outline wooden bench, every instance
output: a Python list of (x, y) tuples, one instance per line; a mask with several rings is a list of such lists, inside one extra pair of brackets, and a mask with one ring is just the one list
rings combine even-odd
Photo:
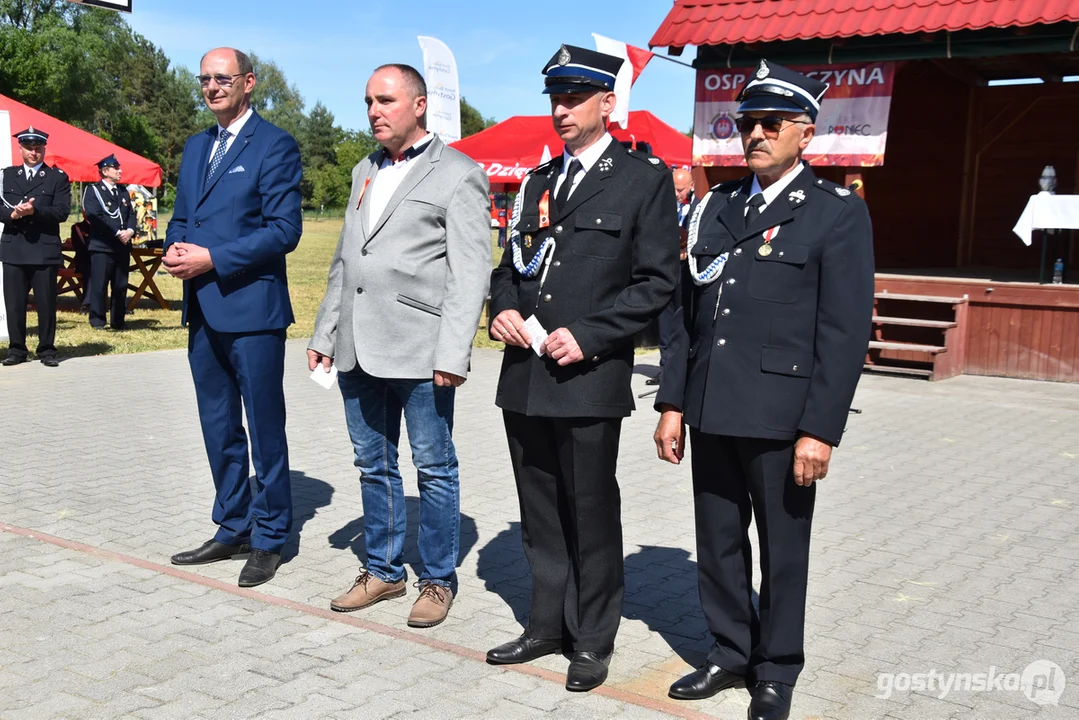
[(864, 368), (871, 371), (918, 376), (934, 380), (946, 379), (962, 373), (965, 365), (966, 327), (969, 298), (903, 294), (884, 291), (875, 293), (873, 327)]

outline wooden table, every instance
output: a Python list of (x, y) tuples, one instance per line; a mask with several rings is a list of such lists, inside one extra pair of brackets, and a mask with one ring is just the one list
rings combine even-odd
[(169, 309), (169, 304), (161, 294), (156, 284), (155, 275), (162, 263), (163, 253), (162, 248), (141, 248), (136, 246), (132, 248), (131, 255), (132, 264), (130, 268), (131, 271), (138, 270), (142, 275), (141, 283), (137, 286), (128, 284), (133, 293), (128, 304), (128, 311), (134, 310), (139, 299), (146, 295), (156, 302), (160, 308), (165, 310)]
[(78, 272), (75, 261), (75, 251), (70, 242), (66, 242), (61, 245), (62, 253), (62, 263), (57, 272), (57, 287), (56, 294), (59, 296), (69, 292), (74, 294), (78, 302), (82, 302), (86, 290), (87, 278), (83, 278), (82, 274)]

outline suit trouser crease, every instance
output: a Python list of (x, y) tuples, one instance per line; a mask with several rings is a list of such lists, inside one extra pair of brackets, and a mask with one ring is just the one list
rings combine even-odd
[[(748, 675), (755, 681), (771, 680), (794, 685), (804, 665), (804, 622), (812, 514), (816, 487), (798, 487), (793, 480), (793, 442), (710, 435), (691, 429), (699, 587), (702, 608), (715, 643), (708, 657), (711, 662), (731, 672)], [(753, 560), (748, 531), (752, 519), (756, 519), (762, 576), (758, 611), (753, 604)]]
[(3, 263), (4, 299), (6, 310), (9, 342), (8, 355), (24, 359), (29, 355), (26, 344), (27, 323), (26, 310), (32, 288), (37, 310), (38, 325), (37, 332), (38, 338), (37, 357), (55, 357), (56, 305), (57, 265), (27, 265)]
[[(90, 305), (89, 320), (93, 327), (104, 327), (106, 320), (106, 309), (107, 305), (110, 313), (109, 322), (113, 328), (123, 328), (126, 311), (126, 296), (129, 279), (130, 263), (126, 255), (100, 252), (92, 252), (90, 261), (91, 269), (89, 288)], [(109, 303), (105, 302), (108, 295)]]
[(540, 639), (562, 639), (576, 650), (606, 654), (612, 651), (622, 612), (624, 577), (620, 497), (615, 471), (622, 418), (595, 418), (573, 419), (529, 417), (506, 410), (504, 418), (521, 509), (522, 544), (532, 572), (532, 603), (528, 629), (529, 634)]
[(367, 561), (364, 569), (385, 582), (396, 582), (405, 579), (404, 547), (407, 530), (407, 514), (403, 480), (399, 466), (399, 442), (403, 415), (417, 475), (419, 506), (418, 550), (423, 567), (418, 580), (448, 586), (455, 580), (460, 543), (460, 496), (458, 462), (452, 437), (455, 388), (435, 386), (432, 380), (376, 378), (358, 368), (338, 375), (356, 467), (360, 473)]
[[(283, 388), (285, 330), (250, 333), (219, 333), (209, 327), (196, 308), (189, 323), (189, 355), (205, 446), (216, 490), (213, 519), (219, 527), (215, 539), (226, 544), (251, 543), (253, 548), (280, 553), (291, 531), (293, 511), (285, 423), (285, 408)], [(248, 435), (255, 471), (253, 486), (249, 476), (248, 453)], [(250, 433), (245, 432), (243, 421), (245, 409)]]

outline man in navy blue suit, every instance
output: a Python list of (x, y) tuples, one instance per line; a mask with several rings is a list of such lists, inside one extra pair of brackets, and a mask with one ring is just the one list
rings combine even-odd
[[(171, 275), (184, 280), (183, 322), (189, 329), (189, 357), (205, 445), (217, 493), (211, 518), (219, 526), (215, 537), (198, 548), (172, 556), (173, 565), (197, 565), (223, 560), (250, 552), (238, 579), (240, 587), (254, 587), (274, 577), (293, 519), (286, 434), (283, 381), (286, 329), (294, 320), (287, 287), (286, 255), (297, 247), (302, 228), (300, 183), (302, 172), (297, 142), (287, 133), (262, 119), (249, 105), (256, 81), (249, 57), (235, 49), (219, 47), (203, 56), (198, 78), (206, 104), (216, 117), (219, 125), (189, 138), (182, 155), (174, 213), (166, 231), (164, 264)], [(248, 439), (241, 419), (245, 409), (257, 482), (249, 484)]]

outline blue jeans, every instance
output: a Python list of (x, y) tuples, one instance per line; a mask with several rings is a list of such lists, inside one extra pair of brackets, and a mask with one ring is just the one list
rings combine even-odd
[(337, 376), (343, 398), (346, 420), (355, 455), (354, 463), (360, 472), (368, 572), (387, 583), (405, 579), (403, 552), (407, 521), (403, 483), (398, 464), (398, 448), (403, 412), (418, 480), (420, 501), (418, 547), (423, 566), (420, 581), (449, 586), (455, 577), (460, 529), (458, 462), (452, 437), (455, 388), (434, 386), (433, 380), (384, 379), (374, 377), (357, 368)]

